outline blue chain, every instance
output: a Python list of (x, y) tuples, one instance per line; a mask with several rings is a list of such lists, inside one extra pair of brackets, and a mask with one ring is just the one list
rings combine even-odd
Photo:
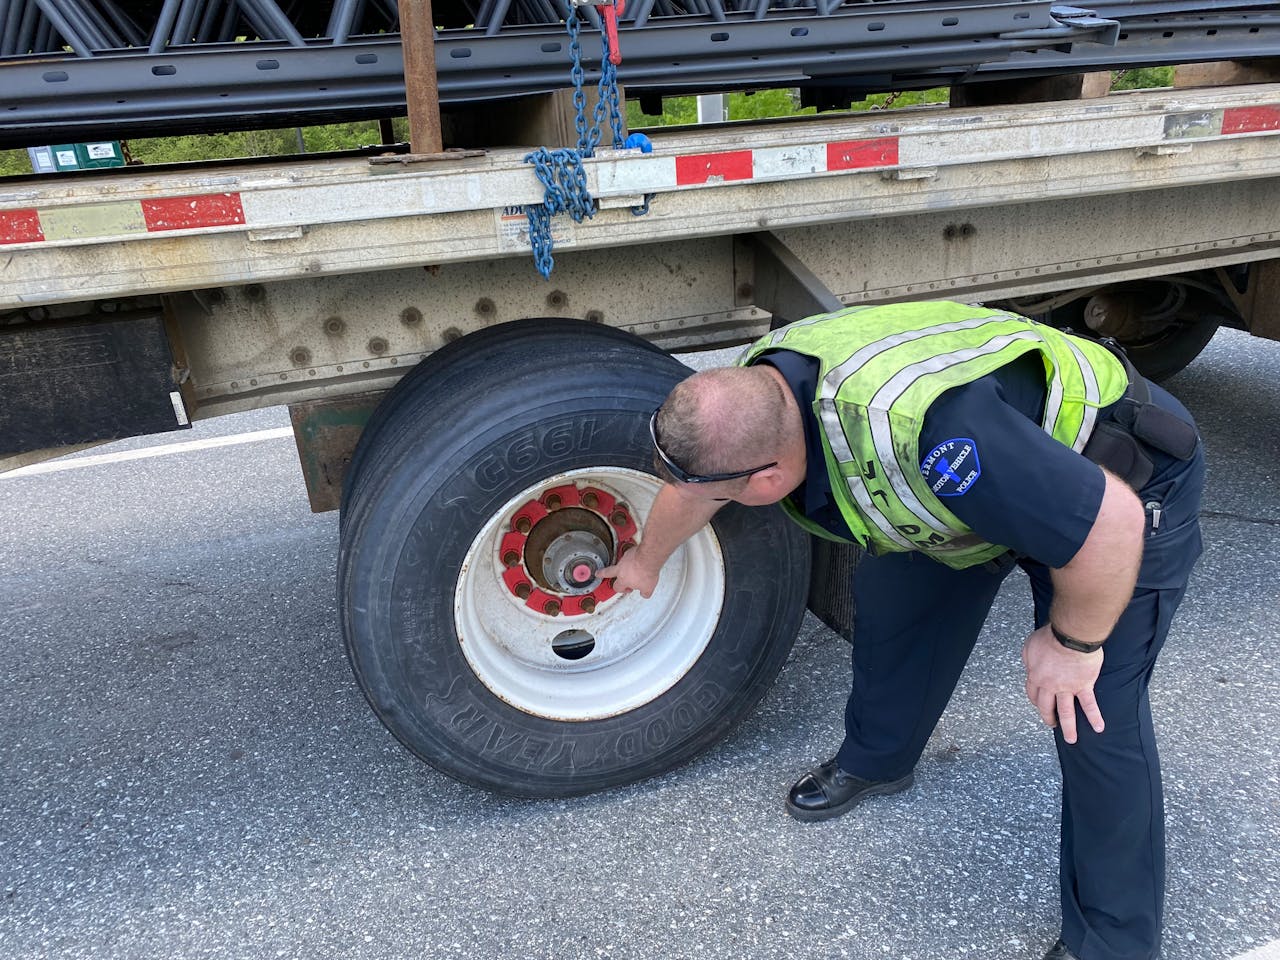
[(621, 149), (624, 143), (622, 114), (617, 79), (617, 69), (611, 58), (611, 47), (607, 31), (601, 29), (601, 71), (598, 87), (598, 97), (594, 111), (591, 138), (583, 155), (589, 157), (593, 155), (595, 146), (599, 141), (607, 109), (609, 122), (611, 129), (614, 149)]
[[(578, 147), (553, 150), (541, 148), (526, 155), (524, 159), (533, 165), (537, 176), (544, 188), (544, 202), (525, 206), (529, 230), (529, 240), (537, 270), (547, 280), (554, 266), (551, 217), (563, 211), (579, 223), (594, 216), (597, 206), (588, 189), (582, 160), (593, 156), (600, 139), (607, 112), (614, 148), (620, 150), (624, 146), (622, 114), (616, 67), (610, 59), (611, 50), (607, 30), (601, 29), (601, 70), (596, 103), (590, 128), (587, 123), (579, 20), (576, 8), (571, 6), (566, 19), (571, 61), (571, 76)], [(645, 195), (643, 205), (631, 208), (636, 217), (648, 213), (651, 195)]]
[(582, 65), (582, 57), (580, 41), (580, 25), (576, 8), (571, 5), (566, 20), (566, 27), (568, 34), (571, 59), (571, 79), (574, 90), (572, 99), (575, 110), (575, 126), (578, 138), (578, 147), (584, 156), (591, 156), (590, 141), (586, 118), (586, 98), (584, 90), (585, 75)]

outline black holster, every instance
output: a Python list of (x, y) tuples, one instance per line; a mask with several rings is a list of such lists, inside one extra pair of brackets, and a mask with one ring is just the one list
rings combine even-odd
[(1184, 461), (1192, 459), (1198, 439), (1195, 428), (1171, 412), (1152, 403), (1148, 382), (1138, 373), (1120, 347), (1112, 340), (1100, 340), (1124, 365), (1129, 381), (1124, 395), (1112, 410), (1109, 419), (1097, 424), (1082, 452), (1084, 456), (1124, 480), (1134, 490), (1138, 492), (1150, 479), (1155, 469), (1149, 450), (1153, 449)]

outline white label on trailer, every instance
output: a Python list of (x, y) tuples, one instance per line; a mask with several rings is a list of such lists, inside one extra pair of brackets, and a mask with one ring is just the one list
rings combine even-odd
[(77, 163), (77, 159), (74, 151), (56, 151), (55, 155), (58, 164), (65, 167), (74, 167)]
[[(495, 211), (499, 252), (507, 253), (514, 252), (527, 253), (532, 249), (529, 239), (528, 220), (523, 206), (506, 206)], [(552, 240), (555, 247), (572, 246), (576, 241), (574, 222), (566, 215), (559, 215), (551, 218)]]
[(52, 172), (56, 169), (51, 148), (46, 146), (28, 148), (28, 154), (35, 173), (41, 173)]
[(301, 184), (240, 191), (246, 224), (251, 228), (265, 228), (287, 225), (341, 222), (359, 222), (375, 217), (415, 215), (430, 210), (432, 197), (430, 185), (407, 178), (378, 180), (372, 189), (354, 189), (350, 183), (326, 184)]
[(116, 155), (114, 144), (110, 143), (92, 143), (86, 145), (87, 154), (90, 159), (98, 160), (105, 159), (114, 159)]
[(613, 160), (602, 160), (592, 165), (597, 178), (597, 192), (602, 193), (641, 194), (671, 189), (677, 182), (675, 157), (642, 156)]
[(826, 151), (821, 145), (802, 145), (793, 147), (759, 148), (753, 150), (754, 178), (759, 180), (809, 175), (826, 170)]

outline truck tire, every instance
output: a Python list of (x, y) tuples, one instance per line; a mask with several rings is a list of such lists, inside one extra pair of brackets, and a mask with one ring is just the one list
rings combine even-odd
[(570, 588), (555, 578), (556, 564), (576, 550), (607, 560), (636, 537), (661, 482), (652, 473), (648, 417), (688, 368), (660, 352), (615, 338), (592, 336), (586, 326), (554, 336), (521, 337), (454, 354), (468, 374), (421, 377), (398, 400), (402, 428), (381, 430), (349, 500), (339, 555), (339, 603), (347, 650), (357, 680), (377, 716), (410, 751), (455, 779), (498, 793), (529, 797), (570, 797), (650, 777), (689, 761), (723, 737), (753, 709), (782, 668), (803, 616), (809, 567), (808, 538), (778, 510), (729, 506), (670, 558), (653, 598), (612, 594), (607, 584)]
[(1048, 320), (1058, 326), (1072, 328), (1090, 335), (1114, 338), (1123, 348), (1137, 370), (1153, 382), (1165, 380), (1186, 367), (1204, 349), (1220, 325), (1229, 323), (1224, 306), (1225, 295), (1216, 295), (1172, 277), (1162, 280), (1137, 281), (1116, 284), (1096, 290), (1087, 298), (1081, 298), (1054, 312)]
[(1181, 318), (1156, 334), (1140, 340), (1120, 342), (1134, 365), (1143, 376), (1157, 382), (1168, 379), (1186, 367), (1205, 349), (1224, 319), (1214, 314), (1203, 314), (1192, 317)]
[(527, 318), (484, 328), (445, 345), (418, 363), (387, 392), (364, 427), (348, 468), (341, 495), (340, 515), (344, 520), (352, 491), (358, 483), (370, 451), (388, 447), (381, 439), (416, 421), (417, 411), (410, 408), (419, 384), (425, 379), (447, 377), (465, 383), (469, 365), (481, 362), (484, 356), (497, 353), (513, 354), (533, 346), (531, 337), (561, 340), (568, 336), (588, 337), (595, 341), (607, 340), (632, 344), (637, 348), (662, 353), (660, 348), (629, 332), (603, 324), (589, 324), (580, 320), (565, 318)]

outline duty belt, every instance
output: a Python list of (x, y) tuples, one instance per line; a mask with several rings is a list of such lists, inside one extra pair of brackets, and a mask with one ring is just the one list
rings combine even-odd
[(1128, 376), (1128, 386), (1122, 398), (1113, 406), (1108, 419), (1097, 424), (1082, 452), (1084, 456), (1122, 479), (1135, 491), (1142, 489), (1154, 473), (1154, 464), (1148, 450), (1153, 449), (1183, 461), (1190, 460), (1194, 454), (1198, 438), (1195, 428), (1171, 412), (1152, 402), (1148, 382), (1139, 374), (1115, 340), (1103, 339), (1102, 343), (1122, 362)]

